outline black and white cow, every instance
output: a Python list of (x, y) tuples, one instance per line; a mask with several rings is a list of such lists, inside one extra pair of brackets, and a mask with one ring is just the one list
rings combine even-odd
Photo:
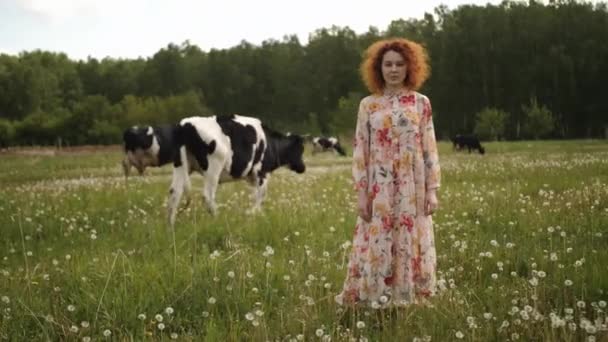
[(455, 136), (451, 139), (453, 144), (453, 150), (462, 150), (467, 147), (469, 154), (472, 149), (476, 149), (481, 154), (485, 154), (485, 149), (481, 145), (479, 140), (476, 136), (472, 135), (459, 135), (461, 134)]
[(128, 178), (133, 165), (141, 176), (147, 166), (159, 167), (172, 162), (175, 148), (173, 138), (176, 125), (163, 125), (158, 127), (146, 126), (134, 126), (125, 130), (123, 136), (123, 143), (125, 152), (125, 156), (122, 162), (125, 177)]
[(321, 137), (312, 137), (312, 147), (313, 145), (312, 153), (313, 155), (317, 153), (333, 150), (342, 156), (346, 156), (346, 152), (342, 147), (336, 137), (325, 137), (319, 136)]
[(191, 189), (189, 174), (196, 170), (204, 176), (203, 196), (209, 212), (216, 214), (215, 196), (218, 184), (229, 180), (246, 179), (254, 188), (254, 203), (253, 210), (259, 210), (266, 191), (269, 176), (272, 171), (282, 166), (286, 166), (298, 173), (304, 173), (305, 167), (302, 157), (304, 148), (303, 138), (297, 135), (283, 135), (264, 126), (258, 118), (236, 115), (228, 116), (194, 117), (182, 119), (175, 132), (175, 140), (178, 151), (175, 155), (173, 177), (167, 204), (170, 226), (174, 225), (178, 205), (182, 195)]

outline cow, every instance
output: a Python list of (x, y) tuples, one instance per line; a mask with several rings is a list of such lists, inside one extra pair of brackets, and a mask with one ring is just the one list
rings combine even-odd
[(123, 140), (125, 156), (122, 163), (125, 179), (129, 176), (131, 167), (134, 166), (138, 172), (142, 176), (147, 166), (158, 167), (171, 163), (174, 158), (173, 154), (175, 149), (173, 138), (176, 125), (162, 125), (157, 127), (147, 126), (134, 126), (125, 130), (123, 134)]
[(471, 150), (474, 149), (478, 150), (479, 153), (483, 155), (485, 152), (485, 148), (482, 147), (479, 140), (476, 136), (472, 135), (459, 135), (461, 134), (455, 136), (451, 139), (453, 144), (453, 150), (461, 150), (466, 147), (471, 154)]
[(265, 195), (270, 173), (281, 166), (285, 166), (297, 173), (304, 173), (306, 168), (302, 158), (305, 143), (301, 136), (292, 134), (288, 136), (272, 130), (264, 125), (256, 118), (233, 114), (229, 115), (205, 117), (190, 117), (181, 120), (175, 131), (176, 152), (174, 159), (173, 177), (167, 202), (169, 225), (174, 227), (177, 206), (183, 194), (188, 193), (191, 187), (190, 173), (197, 171), (204, 176), (203, 197), (208, 210), (214, 216), (217, 211), (215, 196), (218, 184), (228, 181), (241, 179), (246, 180), (254, 187), (254, 211), (260, 210), (262, 201)]
[(346, 153), (336, 137), (326, 137), (321, 136), (317, 137), (312, 137), (312, 147), (313, 145), (312, 153), (313, 155), (317, 153), (333, 150), (342, 156), (346, 156)]

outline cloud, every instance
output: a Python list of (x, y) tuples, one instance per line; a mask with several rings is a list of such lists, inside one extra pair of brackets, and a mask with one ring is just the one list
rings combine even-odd
[(95, 16), (99, 17), (111, 15), (115, 13), (124, 13), (126, 7), (130, 10), (134, 8), (145, 4), (145, 0), (60, 0), (15, 0), (18, 5), (27, 11), (33, 13), (53, 22), (61, 22), (77, 16)]

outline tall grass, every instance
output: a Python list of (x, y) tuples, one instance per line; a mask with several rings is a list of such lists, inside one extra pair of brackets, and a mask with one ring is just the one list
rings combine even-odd
[(58, 156), (0, 155), (0, 340), (187, 340), (204, 341), (269, 340), (500, 341), (512, 340), (573, 341), (608, 339), (606, 315), (608, 296), (608, 144), (601, 141), (551, 142), (494, 143), (486, 145), (487, 155), (452, 152), (447, 142), (440, 145), (443, 184), (440, 193), (440, 209), (435, 217), (440, 292), (429, 305), (382, 311), (337, 307), (332, 298), (341, 289), (355, 221), (354, 200), (350, 179), (350, 159), (328, 155), (307, 157), (308, 171), (300, 176), (283, 169), (273, 174), (263, 213), (251, 216), (245, 211), (251, 204), (249, 187), (241, 182), (222, 184), (218, 192), (219, 214), (212, 218), (202, 207), (200, 177), (194, 176), (193, 204), (179, 214), (174, 235), (167, 230), (165, 201), (170, 179), (170, 168), (149, 170), (147, 176), (124, 180), (120, 172), (120, 151)]

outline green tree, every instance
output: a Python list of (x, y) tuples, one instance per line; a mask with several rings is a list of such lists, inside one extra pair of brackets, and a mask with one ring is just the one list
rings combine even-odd
[(499, 109), (493, 108), (485, 108), (476, 114), (476, 120), (474, 132), (480, 139), (487, 140), (496, 140), (504, 137), (506, 124), (509, 117), (508, 113)]
[(525, 136), (530, 138), (537, 139), (545, 137), (552, 133), (555, 126), (555, 121), (552, 112), (544, 105), (539, 105), (536, 99), (532, 98), (529, 105), (522, 105), (522, 110), (525, 116), (524, 131)]

